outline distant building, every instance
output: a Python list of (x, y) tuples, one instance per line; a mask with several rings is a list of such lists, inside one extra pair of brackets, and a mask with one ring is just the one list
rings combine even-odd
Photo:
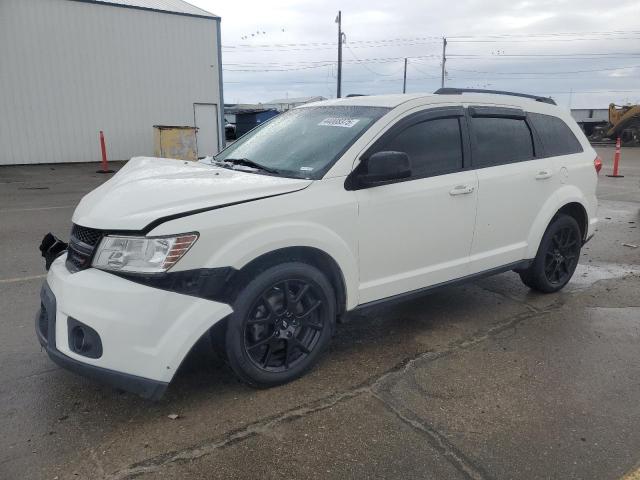
[(226, 123), (235, 124), (236, 122), (236, 115), (241, 112), (243, 113), (258, 112), (268, 110), (275, 110), (278, 112), (283, 112), (304, 104), (326, 100), (326, 98), (321, 96), (312, 96), (308, 97), (302, 97), (272, 100), (268, 102), (260, 103), (252, 103), (224, 104), (224, 117)]
[(599, 109), (571, 109), (571, 115), (585, 133), (588, 136), (592, 134), (595, 126), (604, 125), (608, 124), (609, 114), (609, 110), (606, 108), (601, 108)]
[(244, 112), (261, 111), (266, 109), (262, 104), (224, 104), (224, 115), (225, 123), (236, 124), (236, 115), (239, 113)]
[(597, 122), (608, 121), (608, 112), (609, 112), (607, 108), (601, 108), (599, 109), (572, 109), (571, 114), (577, 122), (584, 122), (589, 123)]
[(322, 96), (312, 96), (308, 97), (302, 97), (279, 99), (272, 100), (260, 105), (264, 108), (271, 108), (283, 112), (304, 104), (326, 100), (326, 98)]
[(125, 160), (137, 155), (154, 155), (154, 125), (170, 125), (197, 127), (197, 156), (215, 154), (224, 144), (223, 103), (219, 17), (180, 0), (0, 0), (0, 165), (96, 161), (100, 160), (99, 131), (104, 130), (109, 158)]

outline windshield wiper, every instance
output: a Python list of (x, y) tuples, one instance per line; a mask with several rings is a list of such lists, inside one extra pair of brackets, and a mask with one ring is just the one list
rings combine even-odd
[(222, 161), (225, 162), (231, 163), (234, 165), (240, 165), (249, 167), (264, 171), (268, 173), (277, 174), (281, 173), (278, 170), (270, 168), (255, 162), (247, 158), (229, 158)]

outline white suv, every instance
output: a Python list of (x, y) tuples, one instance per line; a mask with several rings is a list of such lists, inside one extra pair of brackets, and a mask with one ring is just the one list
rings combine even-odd
[(253, 386), (266, 387), (288, 382), (310, 369), (327, 345), (337, 323), (347, 312), (482, 276), (514, 269), (528, 287), (543, 292), (556, 292), (568, 282), (576, 267), (582, 245), (594, 234), (598, 157), (571, 116), (548, 99), (508, 93), (447, 89), (424, 95), (363, 96), (306, 105), (284, 113), (246, 134), (207, 164), (152, 158), (133, 158), (113, 178), (83, 198), (75, 212), (68, 246), (48, 234), (41, 247), (51, 268), (41, 294), (41, 308), (36, 321), (38, 338), (53, 360), (70, 369), (154, 399), (161, 396), (189, 351), (202, 336), (209, 336), (239, 377)]

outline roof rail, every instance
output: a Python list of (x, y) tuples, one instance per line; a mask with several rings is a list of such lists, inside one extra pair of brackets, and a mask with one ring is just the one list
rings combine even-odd
[(514, 96), (529, 98), (534, 100), (540, 102), (556, 105), (556, 102), (552, 98), (520, 93), (504, 91), (480, 89), (462, 88), (450, 88), (441, 88), (433, 92), (436, 94), (449, 95), (467, 93), (479, 93)]

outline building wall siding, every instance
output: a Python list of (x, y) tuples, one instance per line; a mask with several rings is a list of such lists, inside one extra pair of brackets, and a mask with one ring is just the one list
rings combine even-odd
[(104, 130), (109, 158), (123, 160), (133, 156), (153, 154), (153, 125), (194, 125), (193, 102), (221, 104), (218, 65), (217, 20), (64, 0), (1, 0), (0, 5), (0, 164), (20, 164), (98, 161), (100, 157), (98, 131)]

